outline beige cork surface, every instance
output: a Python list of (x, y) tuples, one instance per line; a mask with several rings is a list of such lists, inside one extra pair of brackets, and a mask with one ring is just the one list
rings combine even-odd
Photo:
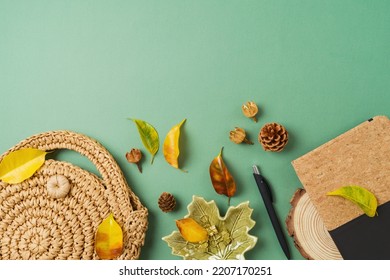
[(365, 213), (359, 207), (350, 201), (340, 197), (334, 196), (327, 196), (326, 194), (331, 191), (341, 187), (355, 185), (363, 187), (371, 191), (376, 197), (380, 205), (390, 200), (390, 120), (384, 116), (377, 116), (370, 121), (366, 121), (350, 130), (293, 161), (292, 164), (300, 180), (317, 210), (322, 218), (326, 227), (329, 231), (334, 229)]

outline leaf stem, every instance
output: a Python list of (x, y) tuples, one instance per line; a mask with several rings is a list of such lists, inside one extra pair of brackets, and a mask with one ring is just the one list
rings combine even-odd
[(224, 147), (223, 145), (220, 151), (219, 156), (223, 157), (222, 156), (222, 154)]
[(142, 168), (140, 162), (137, 162), (136, 164), (140, 173), (142, 173)]

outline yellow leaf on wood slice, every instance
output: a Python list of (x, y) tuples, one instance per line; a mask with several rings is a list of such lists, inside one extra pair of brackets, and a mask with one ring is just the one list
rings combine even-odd
[(356, 186), (345, 186), (347, 187), (342, 187), (336, 190), (327, 193), (327, 195), (334, 196), (340, 196), (349, 200), (355, 203), (364, 211), (366, 215), (370, 217), (374, 217), (377, 213), (376, 211), (377, 207), (377, 200), (373, 193), (362, 187)]
[(3, 159), (0, 163), (0, 179), (5, 182), (11, 184), (16, 184), (21, 182), (29, 178), (42, 166), (45, 161), (45, 156), (47, 152), (38, 149), (30, 148), (25, 148), (11, 152), (3, 158)]
[(178, 124), (171, 128), (171, 129), (168, 133), (164, 141), (163, 148), (163, 153), (166, 161), (172, 166), (180, 170), (179, 166), (178, 159), (180, 152), (179, 145), (180, 133), (180, 129), (183, 124), (186, 120), (187, 119), (184, 119)]
[(121, 255), (123, 250), (123, 233), (121, 228), (119, 224), (115, 220), (112, 213), (98, 226), (96, 236), (95, 245), (95, 249), (100, 259), (113, 259)]
[(180, 233), (185, 240), (192, 243), (196, 243), (208, 240), (208, 234), (207, 230), (197, 223), (194, 219), (190, 218), (185, 218), (176, 221), (176, 224), (180, 232)]

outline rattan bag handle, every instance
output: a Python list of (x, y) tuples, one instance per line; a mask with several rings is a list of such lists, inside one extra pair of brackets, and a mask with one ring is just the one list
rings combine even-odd
[(115, 192), (121, 189), (129, 192), (131, 207), (135, 210), (143, 209), (144, 208), (137, 197), (130, 189), (126, 181), (120, 168), (112, 156), (100, 143), (93, 139), (82, 134), (64, 130), (59, 130), (57, 131), (50, 131), (34, 135), (22, 141), (13, 147), (10, 151), (24, 148), (31, 147), (47, 151), (59, 149), (67, 149), (75, 151), (86, 157), (94, 164), (101, 175), (105, 186), (110, 192)]

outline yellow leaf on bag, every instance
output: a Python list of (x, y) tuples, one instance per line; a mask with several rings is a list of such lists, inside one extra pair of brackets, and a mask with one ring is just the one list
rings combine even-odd
[(166, 161), (172, 166), (178, 169), (179, 169), (179, 167), (178, 158), (180, 153), (179, 146), (180, 129), (182, 125), (186, 120), (187, 119), (184, 119), (178, 124), (171, 128), (171, 129), (168, 133), (164, 141), (163, 148), (163, 153)]
[(103, 221), (98, 227), (96, 235), (95, 244), (95, 249), (100, 259), (113, 259), (121, 255), (123, 250), (123, 235), (122, 230), (119, 224), (115, 220), (112, 213), (105, 219)]
[(347, 187), (342, 187), (336, 190), (327, 193), (327, 195), (334, 196), (340, 196), (345, 198), (355, 203), (364, 211), (366, 215), (370, 217), (374, 217), (377, 213), (376, 211), (377, 207), (377, 200), (373, 193), (362, 187), (356, 186), (345, 186)]
[(5, 182), (11, 184), (16, 184), (21, 182), (29, 178), (42, 166), (45, 161), (45, 156), (47, 152), (38, 149), (30, 148), (25, 148), (11, 152), (3, 158), (3, 159), (0, 163), (0, 179)]
[(196, 243), (208, 240), (208, 234), (207, 230), (197, 223), (194, 219), (190, 218), (185, 218), (176, 221), (176, 224), (182, 236), (185, 240), (189, 242)]

